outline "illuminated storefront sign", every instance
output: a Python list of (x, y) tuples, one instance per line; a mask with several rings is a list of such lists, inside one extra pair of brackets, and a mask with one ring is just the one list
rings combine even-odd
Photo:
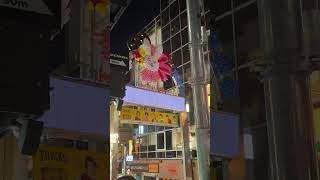
[(156, 125), (178, 127), (178, 116), (177, 114), (169, 113), (151, 112), (153, 111), (140, 110), (131, 108), (124, 107), (121, 112), (120, 115), (120, 123), (137, 124)]
[(159, 164), (139, 164), (131, 163), (127, 165), (127, 169), (130, 169), (131, 172), (136, 173), (144, 172), (151, 173), (158, 173), (159, 171)]
[(137, 172), (148, 172), (149, 170), (148, 164), (128, 164), (127, 167), (127, 169), (131, 169), (129, 170), (134, 173)]
[(51, 147), (41, 145), (37, 153), (33, 157), (33, 179), (37, 180), (54, 179), (59, 179), (63, 180), (70, 179), (87, 179), (88, 175), (87, 168), (92, 168), (95, 172), (95, 179), (99, 179), (104, 180), (109, 178), (109, 172), (105, 169), (108, 169), (108, 156), (103, 153), (97, 153), (85, 151), (81, 151), (72, 149)]
[(185, 99), (182, 97), (173, 96), (156, 92), (146, 90), (129, 86), (126, 86), (126, 96), (124, 97), (124, 101), (128, 103), (138, 104), (141, 105), (158, 108), (165, 109), (182, 112), (185, 111)]
[(128, 154), (131, 155), (132, 155), (133, 149), (133, 141), (131, 140), (129, 140), (129, 149)]
[(133, 161), (133, 157), (134, 156), (130, 155), (126, 157), (126, 161), (130, 162)]

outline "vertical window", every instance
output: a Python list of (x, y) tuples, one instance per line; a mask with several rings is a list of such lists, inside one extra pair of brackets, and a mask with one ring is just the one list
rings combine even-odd
[(172, 51), (174, 51), (179, 48), (181, 47), (181, 40), (180, 33), (176, 35), (172, 38)]
[(181, 36), (182, 40), (182, 46), (188, 43), (189, 41), (188, 30), (186, 27), (181, 33), (182, 38)]
[(182, 61), (181, 50), (179, 50), (175, 52), (172, 54), (172, 61), (173, 61), (175, 66), (177, 67), (182, 65)]
[(162, 34), (161, 32), (162, 36), (162, 42), (164, 42), (170, 38), (170, 25), (166, 25), (166, 26), (162, 28)]
[(172, 150), (173, 149), (172, 140), (172, 131), (167, 131), (165, 132), (166, 138), (166, 150)]
[(170, 18), (171, 20), (178, 16), (179, 14), (179, 5), (177, 0), (171, 4), (170, 7)]
[(182, 50), (183, 54), (183, 63), (185, 64), (190, 62), (190, 54), (189, 47), (188, 46), (184, 46)]
[(183, 28), (187, 26), (188, 25), (187, 12), (185, 12), (181, 14), (181, 28)]
[(179, 17), (175, 18), (171, 23), (171, 35), (174, 35), (180, 31), (180, 21)]
[(160, 150), (165, 148), (165, 139), (163, 131), (162, 133), (158, 133), (157, 136), (157, 149)]
[(170, 21), (169, 14), (169, 9), (167, 9), (161, 13), (161, 22), (162, 26), (163, 26), (167, 25)]
[(183, 11), (186, 10), (186, 0), (179, 0), (180, 10), (181, 13)]
[(163, 52), (167, 53), (171, 53), (172, 52), (171, 49), (171, 40), (170, 39), (168, 40), (165, 42), (164, 41), (163, 48)]

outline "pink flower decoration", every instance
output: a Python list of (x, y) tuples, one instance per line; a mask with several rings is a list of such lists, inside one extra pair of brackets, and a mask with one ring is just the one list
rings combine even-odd
[(141, 72), (141, 77), (143, 81), (150, 82), (155, 82), (159, 80), (160, 78), (161, 80), (161, 78), (158, 72), (156, 71), (148, 70), (150, 69), (146, 68)]
[(163, 81), (167, 81), (168, 80), (167, 75), (171, 74), (171, 69), (167, 64), (169, 60), (169, 56), (165, 54), (164, 54), (147, 40), (146, 39), (141, 47), (145, 49), (146, 55), (144, 58), (145, 68), (142, 70), (141, 75), (142, 80), (148, 82), (155, 82), (159, 80)]
[(158, 72), (162, 81), (166, 81), (168, 80), (167, 75), (171, 74), (172, 70), (171, 69), (166, 63), (168, 62), (169, 58), (167, 55), (163, 54), (161, 54), (158, 60), (159, 66)]

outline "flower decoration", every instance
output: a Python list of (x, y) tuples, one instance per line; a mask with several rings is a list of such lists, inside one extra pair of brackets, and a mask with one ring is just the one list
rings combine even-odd
[(141, 77), (143, 81), (150, 82), (155, 82), (159, 80), (163, 81), (167, 81), (168, 80), (167, 75), (171, 74), (171, 68), (167, 64), (169, 60), (169, 56), (165, 54), (159, 49), (154, 46), (150, 42), (147, 38), (145, 38), (142, 45), (137, 49), (133, 51), (133, 54), (138, 64), (143, 64), (144, 68), (141, 72)]
[(136, 58), (137, 63), (142, 66), (144, 63), (144, 59), (140, 57), (141, 58)]

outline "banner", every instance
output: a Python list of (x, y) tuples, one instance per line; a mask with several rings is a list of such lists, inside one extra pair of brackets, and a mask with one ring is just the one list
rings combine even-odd
[(139, 173), (143, 172), (152, 173), (159, 173), (159, 165), (160, 161), (148, 161), (150, 160), (145, 161), (135, 160), (136, 161), (127, 162), (126, 170), (128, 171), (128, 170), (133, 173)]
[(75, 150), (73, 149), (55, 148), (44, 146), (40, 146), (38, 152), (33, 158), (34, 162), (33, 167), (33, 179), (36, 180), (87, 180), (94, 179), (105, 180), (109, 179), (109, 162), (108, 158), (106, 154), (100, 154), (91, 152)]
[(120, 121), (121, 123), (138, 124), (152, 125), (167, 126), (178, 127), (178, 116), (177, 114), (169, 113), (153, 112), (153, 111), (142, 110), (124, 107), (121, 112), (120, 115)]

